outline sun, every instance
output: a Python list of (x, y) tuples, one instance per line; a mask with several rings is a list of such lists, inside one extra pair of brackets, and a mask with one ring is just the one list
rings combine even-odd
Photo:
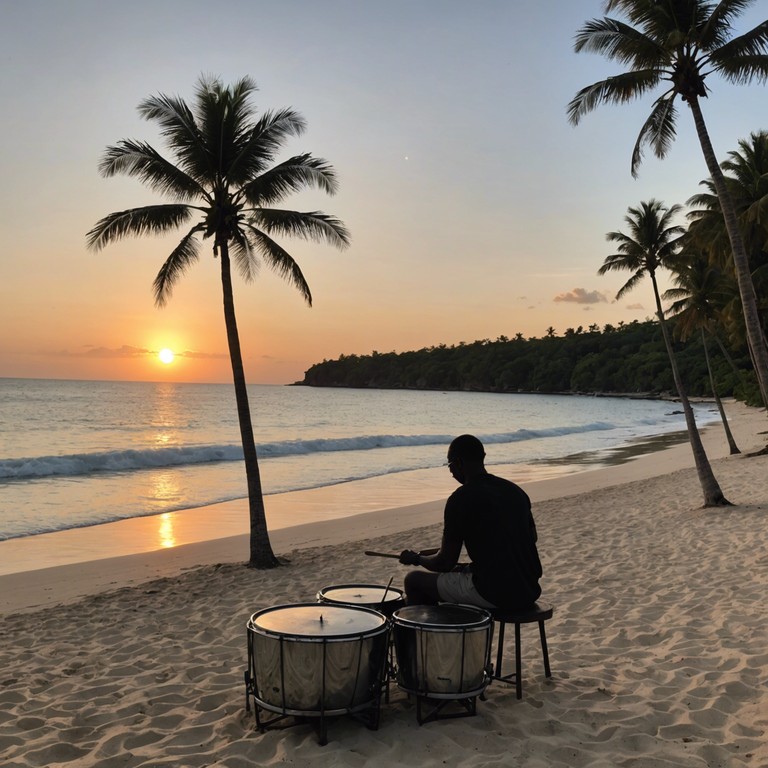
[(167, 348), (162, 348), (158, 354), (160, 361), (166, 365), (172, 363), (175, 357), (173, 351)]

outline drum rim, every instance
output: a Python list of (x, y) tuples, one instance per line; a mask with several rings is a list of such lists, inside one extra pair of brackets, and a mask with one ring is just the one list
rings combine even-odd
[[(371, 636), (375, 636), (389, 630), (389, 622), (386, 616), (379, 611), (364, 606), (311, 602), (302, 602), (276, 605), (261, 609), (251, 614), (246, 625), (247, 631), (267, 637), (286, 639), (297, 642), (310, 642), (319, 643), (331, 641), (345, 641), (365, 639)], [(368, 629), (340, 634), (304, 635), (288, 632), (277, 631), (261, 627), (254, 623), (254, 618), (273, 611), (289, 608), (313, 608), (317, 609), (320, 604), (332, 609), (343, 609), (364, 612), (372, 615), (381, 621), (379, 626)]]
[(402, 611), (410, 608), (421, 607), (425, 606), (406, 606), (403, 608), (395, 610), (392, 616), (392, 621), (394, 625), (412, 628), (427, 628), (431, 631), (460, 631), (464, 629), (478, 629), (486, 627), (493, 621), (491, 613), (482, 607), (468, 604), (452, 603), (442, 603), (439, 605), (468, 609), (479, 614), (477, 620), (459, 624), (427, 623), (404, 618), (399, 615)]
[[(326, 597), (325, 591), (334, 589), (369, 588), (380, 589), (384, 594), (386, 599), (378, 602), (386, 604), (390, 602), (396, 602), (404, 600), (405, 595), (404, 590), (397, 587), (388, 586), (380, 584), (358, 583), (350, 583), (348, 584), (338, 584), (328, 585), (320, 589), (317, 594), (318, 601), (322, 597)], [(339, 601), (333, 601), (334, 604), (354, 605), (347, 603), (343, 603)], [(391, 599), (386, 595), (391, 592), (393, 596)]]

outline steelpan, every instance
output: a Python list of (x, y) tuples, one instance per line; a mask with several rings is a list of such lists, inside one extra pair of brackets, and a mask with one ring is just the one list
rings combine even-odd
[(478, 607), (463, 605), (444, 604), (436, 606), (420, 605), (407, 606), (394, 612), (393, 619), (394, 642), (397, 661), (397, 683), (401, 689), (421, 697), (453, 699), (473, 697), (482, 693), (488, 684), (487, 666), (491, 639), (492, 619), (488, 612)]
[(249, 671), (256, 703), (269, 711), (291, 715), (322, 716), (355, 712), (377, 704), (381, 695), (388, 644), (389, 625), (385, 617), (376, 611), (362, 607), (340, 606), (317, 603), (273, 606), (254, 613), (247, 623)]
[(345, 584), (325, 587), (318, 592), (317, 597), (319, 602), (325, 603), (365, 607), (379, 611), (389, 617), (396, 610), (405, 606), (404, 593), (399, 588), (368, 584)]

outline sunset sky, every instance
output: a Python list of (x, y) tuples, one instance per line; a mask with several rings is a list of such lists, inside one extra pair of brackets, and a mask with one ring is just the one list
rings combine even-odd
[[(0, 139), (0, 377), (205, 381), (230, 381), (218, 267), (206, 242), (200, 262), (182, 279), (165, 309), (153, 305), (152, 280), (179, 237), (126, 240), (97, 253), (86, 250), (85, 233), (106, 213), (161, 200), (134, 179), (99, 177), (97, 163), (105, 148), (123, 138), (141, 139), (165, 149), (154, 125), (140, 120), (135, 107), (150, 94), (165, 93), (191, 98), (200, 73), (218, 74), (227, 84), (247, 74), (260, 85), (254, 101), (260, 110), (291, 106), (307, 118), (308, 131), (288, 144), (285, 155), (308, 151), (331, 162), (339, 173), (340, 191), (334, 198), (312, 192), (289, 198), (288, 207), (333, 213), (351, 230), (352, 246), (345, 251), (301, 241), (281, 241), (300, 264), (314, 294), (314, 307), (308, 309), (297, 292), (265, 268), (253, 284), (235, 283), (235, 298), (248, 380), (253, 383), (288, 383), (299, 379), (312, 363), (343, 354), (398, 351), (507, 335), (542, 336), (549, 325), (557, 329), (644, 319), (653, 313), (648, 283), (618, 303), (612, 300), (624, 276), (597, 277), (597, 269), (611, 251), (604, 234), (622, 227), (626, 209), (654, 196), (668, 204), (686, 202), (707, 174), (688, 109), (681, 102), (678, 138), (666, 161), (647, 156), (637, 181), (629, 175), (630, 154), (653, 97), (625, 107), (602, 107), (574, 128), (567, 123), (565, 106), (579, 88), (621, 70), (599, 56), (573, 53), (573, 35), (585, 20), (603, 15), (601, 0), (307, 0), (202, 2), (197, 0), (0, 0)], [(703, 108), (720, 159), (756, 130), (767, 129), (768, 87), (733, 87), (713, 77)], [(740, 21), (738, 32), (753, 27), (765, 18), (765, 3), (755, 3)], [(176, 353), (170, 365), (157, 360), (163, 347)]]

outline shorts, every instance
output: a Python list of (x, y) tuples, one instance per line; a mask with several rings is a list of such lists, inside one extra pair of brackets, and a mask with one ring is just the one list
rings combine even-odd
[(494, 604), (482, 597), (476, 589), (473, 580), (472, 573), (468, 571), (452, 571), (445, 573), (440, 573), (437, 578), (437, 588), (440, 599), (444, 602), (473, 605), (487, 609), (494, 608)]

